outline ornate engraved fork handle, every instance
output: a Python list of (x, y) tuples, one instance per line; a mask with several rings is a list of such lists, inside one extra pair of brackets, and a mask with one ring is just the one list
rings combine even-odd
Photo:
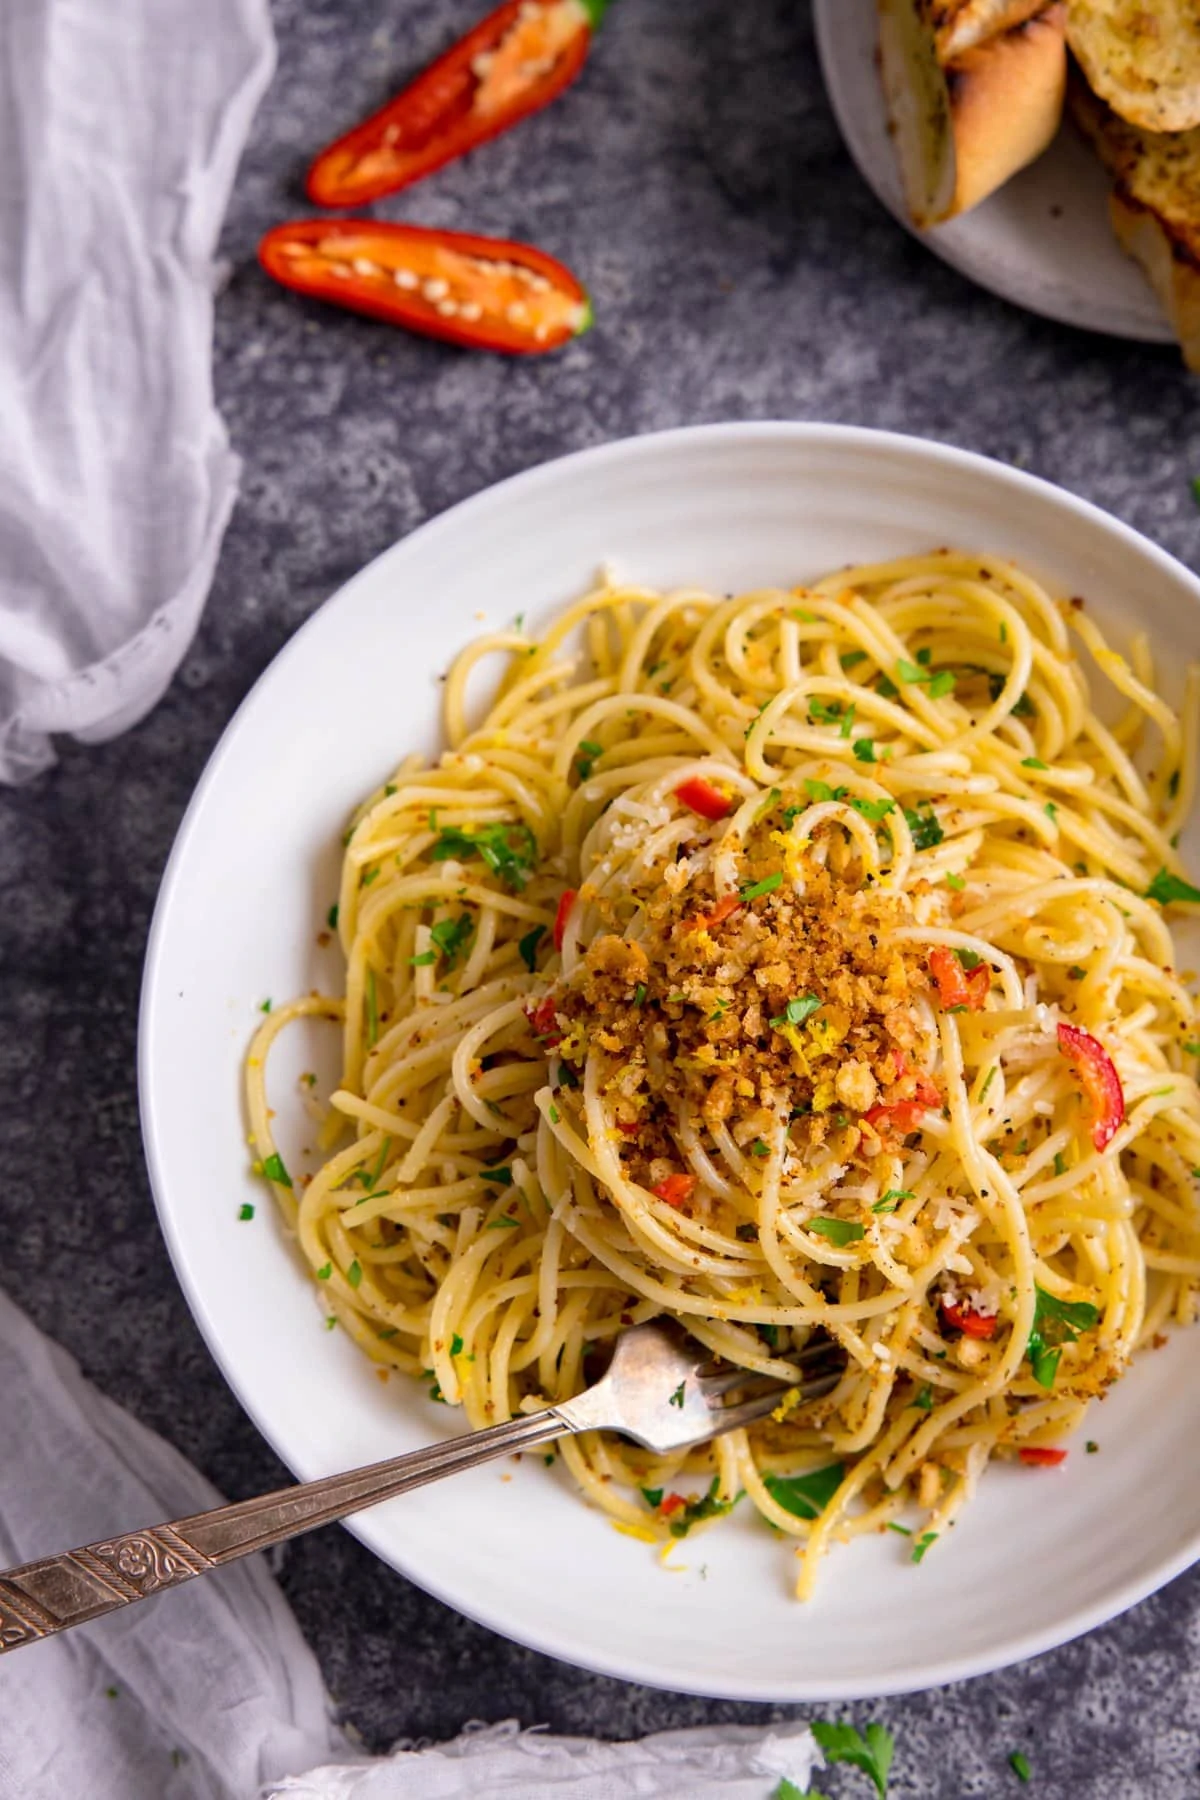
[(436, 1478), (557, 1437), (577, 1427), (566, 1413), (552, 1408), (348, 1473), (329, 1477), (92, 1544), (0, 1573), (0, 1654), (177, 1585), (212, 1568), (403, 1493)]

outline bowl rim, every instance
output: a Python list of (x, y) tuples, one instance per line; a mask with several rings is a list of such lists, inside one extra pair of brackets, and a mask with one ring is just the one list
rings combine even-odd
[[(821, 421), (744, 420), (687, 425), (633, 434), (536, 463), (459, 500), (387, 546), (320, 602), (260, 672), (223, 729), (190, 796), (162, 874), (146, 945), (138, 1013), (137, 1072), (139, 1113), (146, 1163), (158, 1222), (189, 1311), (221, 1374), (264, 1439), (299, 1481), (327, 1471), (305, 1469), (249, 1394), (238, 1368), (227, 1354), (204, 1290), (189, 1263), (176, 1215), (168, 1202), (164, 1152), (156, 1118), (154, 1010), (172, 903), (206, 799), (233, 751), (244, 719), (266, 681), (301, 650), (323, 611), (372, 576), (376, 564), (415, 540), (459, 532), (471, 516), (505, 504), (511, 495), (553, 486), (562, 476), (633, 458), (654, 458), (695, 445), (823, 444), (921, 459), (950, 472), (969, 472), (1011, 490), (1015, 497), (1033, 494), (1117, 538), (1161, 572), (1189, 588), (1200, 612), (1200, 578), (1171, 554), (1101, 507), (1037, 475), (975, 452), (912, 433)], [(772, 1686), (730, 1674), (718, 1693), (701, 1679), (678, 1679), (631, 1653), (617, 1657), (598, 1650), (582, 1656), (565, 1632), (515, 1632), (501, 1610), (448, 1591), (438, 1580), (400, 1565), (369, 1509), (341, 1522), (386, 1565), (445, 1605), (507, 1639), (581, 1669), (660, 1690), (767, 1705), (854, 1701), (921, 1691), (1004, 1669), (1066, 1644), (1120, 1615), (1176, 1578), (1200, 1559), (1200, 1507), (1193, 1532), (1175, 1554), (1051, 1625), (1011, 1635), (998, 1647), (921, 1662), (916, 1680), (902, 1671), (866, 1685), (847, 1677)]]

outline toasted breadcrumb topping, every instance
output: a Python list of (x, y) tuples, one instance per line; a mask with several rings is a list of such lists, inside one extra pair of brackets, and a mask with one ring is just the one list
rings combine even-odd
[[(897, 940), (897, 927), (914, 922), (911, 896), (881, 889), (846, 855), (840, 827), (819, 825), (809, 841), (768, 813), (753, 829), (741, 857), (741, 886), (731, 894), (716, 894), (708, 867), (693, 878), (687, 861), (676, 861), (643, 892), (626, 926), (596, 936), (572, 976), (553, 993), (558, 1057), (579, 1069), (590, 1048), (603, 1053), (605, 1098), (622, 1138), (623, 1165), (632, 1179), (652, 1186), (682, 1165), (678, 1123), (687, 1120), (702, 1138), (727, 1131), (742, 1150), (758, 1158), (871, 1161), (913, 1125), (910, 1114), (889, 1117), (890, 1107), (931, 1103), (932, 1032), (929, 1011), (918, 1004), (929, 988), (921, 946)], [(596, 904), (597, 896), (585, 887), (579, 899)]]

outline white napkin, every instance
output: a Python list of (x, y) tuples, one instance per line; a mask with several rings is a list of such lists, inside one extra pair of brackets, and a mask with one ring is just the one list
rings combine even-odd
[(249, 122), (274, 65), (268, 0), (3, 0), (0, 11), (0, 395), (0, 780), (24, 781), (53, 761), (50, 732), (99, 742), (138, 720), (158, 700), (193, 636), (233, 500), (238, 467), (213, 403), (210, 360), (214, 245)]
[[(0, 1797), (14, 1800), (250, 1800), (257, 1794), (304, 1800), (516, 1800), (545, 1793), (559, 1800), (765, 1800), (786, 1777), (802, 1791), (821, 1759), (807, 1728), (733, 1728), (661, 1733), (637, 1743), (606, 1745), (503, 1726), (468, 1730), (452, 1744), (370, 1760), (335, 1727), (317, 1665), (262, 1557), (252, 1557), (168, 1593), (0, 1658)], [(0, 1568), (220, 1504), (220, 1495), (175, 1450), (87, 1383), (74, 1361), (0, 1292), (0, 1439), (11, 1451), (0, 1493)]]

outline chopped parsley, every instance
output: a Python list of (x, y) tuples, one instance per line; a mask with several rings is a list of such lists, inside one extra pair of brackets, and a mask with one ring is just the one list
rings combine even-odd
[(934, 1401), (932, 1385), (925, 1384), (916, 1395), (912, 1404), (920, 1410), (928, 1412), (933, 1409)]
[(864, 1237), (864, 1228), (860, 1223), (827, 1216), (822, 1216), (809, 1220), (808, 1225), (809, 1230), (828, 1239), (835, 1247), (843, 1247)]
[(470, 915), (464, 911), (456, 920), (443, 919), (434, 924), (430, 930), (431, 939), (447, 960), (448, 966), (452, 968), (474, 931), (474, 923)]
[(742, 886), (739, 891), (742, 902), (746, 903), (776, 890), (782, 885), (783, 875), (781, 871), (777, 871), (757, 882)]
[(760, 1138), (756, 1138), (751, 1146), (751, 1154), (757, 1158), (767, 1158), (770, 1153), (768, 1145)]
[(604, 747), (593, 740), (587, 739), (581, 741), (577, 750), (576, 765), (580, 781), (588, 781), (593, 771), (595, 760), (604, 754)]
[(846, 1468), (840, 1463), (835, 1463), (798, 1476), (783, 1477), (768, 1473), (764, 1477), (764, 1484), (772, 1499), (785, 1511), (801, 1519), (816, 1520), (829, 1504), (844, 1478)]
[(1172, 799), (1176, 798), (1178, 793), (1180, 782), (1180, 771), (1178, 768), (1172, 772), (1168, 782), (1168, 796)]
[(1145, 897), (1155, 900), (1164, 905), (1181, 901), (1200, 902), (1200, 889), (1169, 872), (1165, 868), (1161, 868), (1150, 883)]
[(272, 1008), (272, 1000), (268, 997), (260, 1004), (259, 1009), (263, 1014), (269, 1014)]
[(537, 842), (532, 830), (524, 823), (497, 823), (486, 824), (474, 832), (455, 827), (443, 827), (429, 853), (431, 861), (438, 862), (452, 858), (479, 856), (492, 873), (515, 892), (523, 889), (536, 864)]
[(519, 1220), (508, 1215), (503, 1215), (489, 1222), (486, 1229), (490, 1230), (497, 1229), (508, 1229), (519, 1228)]
[(887, 1529), (892, 1531), (907, 1538), (911, 1538), (912, 1532), (910, 1529), (894, 1521), (887, 1521)]
[(267, 1179), (289, 1189), (294, 1185), (280, 1155), (273, 1153), (261, 1163), (261, 1174)]
[(360, 881), (360, 885), (364, 888), (372, 884), (381, 872), (380, 866), (377, 864), (372, 868), (363, 872)]
[(886, 674), (881, 674), (877, 690), (879, 696), (889, 700), (898, 698), (899, 690)]
[(1099, 1447), (1098, 1443), (1093, 1440), (1087, 1440), (1085, 1444), (1085, 1452), (1088, 1454), (1094, 1454), (1098, 1453)]
[(930, 698), (938, 698), (953, 692), (956, 685), (954, 674), (949, 670), (943, 670), (936, 673), (929, 668), (930, 653), (923, 649), (918, 655), (917, 665), (901, 658), (895, 666), (900, 682), (909, 685), (926, 685)]
[(912, 836), (914, 848), (920, 850), (931, 848), (941, 843), (945, 835), (931, 802), (925, 801), (915, 810), (904, 808), (904, 816)]
[(661, 1504), (665, 1491), (661, 1488), (641, 1488), (640, 1491), (648, 1506), (653, 1510), (657, 1510)]
[(686, 1380), (681, 1382), (677, 1388), (669, 1398), (669, 1404), (680, 1409), (684, 1408), (685, 1400), (685, 1392)]
[(818, 723), (839, 725), (841, 736), (848, 738), (856, 710), (853, 704), (846, 710), (839, 701), (827, 702), (816, 696), (810, 696), (808, 703), (808, 718), (810, 723)]
[(484, 1168), (479, 1172), (482, 1178), (499, 1186), (506, 1187), (511, 1186), (513, 1178), (511, 1170), (507, 1165), (489, 1168)]
[(1054, 1173), (1056, 1177), (1062, 1176), (1066, 1171), (1066, 1163), (1064, 1153), (1060, 1151), (1055, 1153), (1053, 1164)]
[(347, 1268), (347, 1281), (351, 1287), (357, 1289), (362, 1282), (362, 1268), (356, 1257)]
[(736, 1501), (718, 1498), (719, 1477), (714, 1476), (705, 1494), (689, 1501), (669, 1519), (669, 1530), (673, 1537), (682, 1538), (688, 1535), (692, 1525), (704, 1519), (722, 1516), (731, 1511)]
[(633, 1005), (638, 1008), (644, 1005), (647, 995), (647, 987), (645, 983), (638, 983), (634, 992)]
[[(773, 1324), (758, 1323), (755, 1328), (760, 1338), (770, 1349), (774, 1350), (778, 1347), (779, 1333), (779, 1328)], [(750, 1231), (754, 1234), (750, 1241), (754, 1241), (758, 1237), (757, 1228), (752, 1226)]]
[(1023, 758), (1021, 764), (1022, 767), (1045, 771), (1048, 767), (1045, 762), (1036, 757)]
[(874, 740), (867, 738), (861, 738), (854, 741), (852, 748), (855, 759), (864, 763), (874, 763), (877, 761)]
[(872, 1207), (873, 1213), (881, 1213), (894, 1211), (900, 1202), (914, 1197), (912, 1190), (890, 1189)]
[(253, 1204), (248, 1202), (242, 1204), (239, 1210), (238, 1217), (240, 1221), (248, 1221), (253, 1219), (255, 1215), (255, 1208)]
[(945, 876), (945, 884), (954, 891), (959, 892), (964, 891), (966, 883), (963, 877), (948, 872)]
[(779, 1029), (786, 1025), (796, 1026), (803, 1023), (822, 1006), (823, 1002), (815, 995), (808, 993), (788, 1000), (784, 1013), (771, 1019), (770, 1023), (773, 1028)]
[(998, 1064), (994, 1063), (991, 1067), (980, 1091), (980, 1102), (983, 1101), (999, 1068)]
[(1013, 1751), (1009, 1756), (1008, 1760), (1011, 1768), (1020, 1782), (1027, 1783), (1031, 1777), (1031, 1765), (1023, 1753), (1019, 1751)]
[(1101, 1314), (1091, 1302), (1062, 1302), (1035, 1283), (1036, 1299), (1034, 1321), (1027, 1348), (1027, 1352), (1035, 1381), (1046, 1390), (1053, 1387), (1064, 1344), (1075, 1342), (1080, 1331), (1095, 1329)]
[(878, 824), (891, 812), (895, 809), (896, 803), (894, 799), (869, 800), (855, 796), (848, 796), (847, 804), (869, 822)]
[(330, 1260), (321, 1268), (316, 1271), (316, 1279), (322, 1281), (326, 1281), (330, 1279), (332, 1274), (332, 1264)]
[(531, 929), (519, 942), (519, 953), (529, 972), (534, 972), (536, 951), (541, 940), (546, 935), (546, 926), (538, 925)]
[(1079, 981), (1085, 979), (1087, 974), (1086, 969), (1078, 965), (1073, 965), (1068, 968), (1067, 974), (1070, 981)]
[(548, 1113), (551, 1123), (557, 1125), (560, 1121), (560, 1115), (556, 1106), (551, 1104), (548, 1109)]
[(830, 1764), (846, 1763), (866, 1774), (873, 1784), (880, 1800), (886, 1800), (889, 1773), (894, 1753), (894, 1737), (884, 1726), (875, 1722), (868, 1723), (863, 1734), (850, 1724), (815, 1721), (810, 1722), (810, 1730)]
[(1057, 819), (1058, 807), (1056, 803), (1051, 802), (1047, 802), (1043, 809), (1053, 824), (1057, 824)]
[(845, 670), (849, 670), (867, 659), (867, 653), (860, 649), (840, 654), (839, 659), (841, 667)]
[(972, 972), (983, 960), (979, 954), (967, 948), (955, 948), (954, 955), (964, 970)]
[(843, 786), (833, 788), (827, 783), (809, 778), (804, 781), (804, 788), (812, 801), (829, 803), (843, 800), (848, 790)]
[(436, 961), (438, 956), (434, 950), (428, 950), (421, 953), (416, 954), (409, 958), (410, 965), (416, 967), (432, 966)]
[(939, 1533), (927, 1531), (918, 1538), (912, 1551), (911, 1560), (914, 1564), (920, 1564), (931, 1547), (937, 1540)]
[(326, 918), (328, 927), (331, 931), (337, 929), (339, 912), (338, 904), (335, 902), (329, 907)]
[(460, 1355), (463, 1349), (463, 1338), (457, 1333), (453, 1334), (450, 1350), (450, 1354), (452, 1358)]

